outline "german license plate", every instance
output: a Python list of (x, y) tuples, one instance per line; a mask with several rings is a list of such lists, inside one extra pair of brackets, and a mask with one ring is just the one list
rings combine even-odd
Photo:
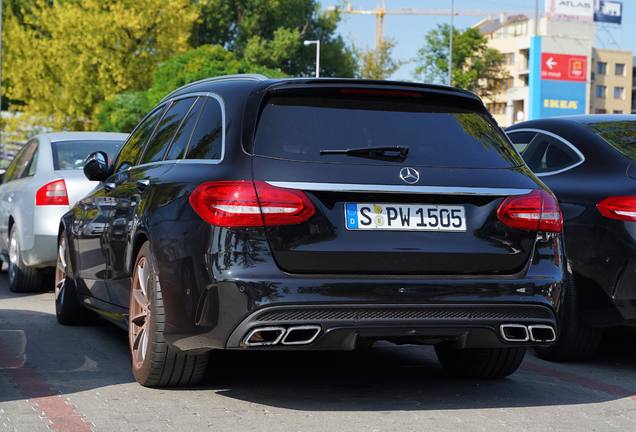
[(361, 203), (345, 203), (345, 209), (346, 229), (351, 230), (391, 230), (414, 231), (444, 231), (459, 232), (467, 230), (464, 206), (442, 205), (395, 204)]

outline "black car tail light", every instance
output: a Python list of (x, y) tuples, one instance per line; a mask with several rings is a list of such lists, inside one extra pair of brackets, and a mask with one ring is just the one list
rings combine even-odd
[(36, 206), (58, 205), (69, 205), (69, 201), (65, 182), (62, 178), (48, 183), (39, 188), (36, 192), (35, 203)]
[(609, 197), (602, 200), (596, 205), (602, 215), (608, 218), (626, 221), (636, 222), (636, 196), (616, 196), (614, 197)]
[(219, 181), (202, 183), (191, 194), (189, 200), (192, 207), (201, 218), (212, 225), (227, 227), (254, 227), (299, 224), (311, 218), (315, 212), (315, 208), (305, 193), (301, 191), (276, 187), (261, 181)]
[(504, 200), (497, 210), (497, 216), (500, 221), (509, 227), (514, 228), (534, 231), (555, 232), (561, 232), (563, 227), (562, 214), (558, 203), (555, 197), (546, 191), (540, 190), (535, 190), (528, 194), (509, 197)]

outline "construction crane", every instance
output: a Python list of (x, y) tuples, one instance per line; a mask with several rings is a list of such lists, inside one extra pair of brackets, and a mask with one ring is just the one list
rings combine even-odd
[[(376, 19), (376, 33), (375, 38), (376, 48), (378, 48), (384, 43), (384, 17), (387, 15), (402, 15), (425, 16), (464, 16), (485, 17), (492, 16), (509, 15), (510, 11), (463, 10), (447, 9), (419, 8), (406, 8), (386, 9), (384, 0), (380, 0), (375, 9), (354, 9), (352, 2), (347, 2), (344, 8), (338, 9), (342, 13), (356, 15), (375, 15)], [(530, 14), (526, 11), (514, 11), (514, 13), (525, 14)]]

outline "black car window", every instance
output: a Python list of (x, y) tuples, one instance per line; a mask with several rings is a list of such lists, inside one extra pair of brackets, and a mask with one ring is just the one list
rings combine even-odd
[[(256, 155), (280, 159), (329, 163), (364, 164), (404, 164), (420, 166), (464, 168), (504, 168), (522, 165), (522, 161), (502, 132), (483, 110), (474, 104), (458, 103), (452, 98), (391, 97), (321, 96), (290, 96), (273, 96), (263, 108), (255, 135), (254, 151)], [(384, 147), (409, 147), (408, 155), (404, 158), (354, 157), (326, 152), (355, 148)]]
[(156, 109), (143, 120), (135, 129), (124, 145), (117, 158), (114, 172), (118, 172), (126, 169), (136, 164), (138, 158), (143, 149), (146, 142), (154, 130), (166, 106), (163, 106)]
[(536, 135), (523, 151), (522, 156), (527, 165), (533, 172), (538, 174), (556, 172), (574, 166), (582, 160), (581, 156), (567, 144), (560, 139), (553, 136), (542, 133), (537, 133)]
[(636, 161), (636, 121), (608, 121), (588, 124), (587, 126), (602, 137), (607, 142), (615, 148), (633, 161)]
[(220, 159), (222, 154), (223, 126), (222, 110), (219, 101), (213, 98), (207, 97), (204, 105), (191, 138), (186, 155), (186, 159), (201, 159), (216, 160)]
[(165, 160), (174, 160), (181, 159), (185, 156), (185, 152), (189, 141), (197, 121), (202, 106), (205, 99), (199, 98), (193, 105), (176, 133), (166, 156)]
[(57, 141), (51, 143), (54, 170), (81, 170), (88, 155), (97, 151), (105, 151), (110, 161), (113, 157), (121, 147), (123, 143), (121, 141), (107, 140), (75, 140), (71, 141)]
[(512, 131), (507, 133), (513, 145), (518, 152), (523, 155), (523, 153), (529, 144), (536, 135), (536, 132), (526, 131)]
[(195, 98), (186, 98), (175, 101), (166, 111), (158, 125), (153, 135), (146, 146), (145, 152), (141, 158), (140, 164), (155, 162), (162, 160), (163, 156), (183, 119), (188, 112)]

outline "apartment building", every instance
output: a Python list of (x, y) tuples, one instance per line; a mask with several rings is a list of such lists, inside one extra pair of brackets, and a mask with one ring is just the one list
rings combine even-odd
[(633, 73), (633, 56), (631, 52), (625, 51), (592, 48), (591, 92), (589, 112), (595, 114), (617, 114), (630, 113), (632, 109)]
[[(594, 22), (580, 22), (560, 21), (541, 17), (535, 27), (535, 20), (522, 15), (485, 19), (474, 26), (487, 38), (489, 45), (504, 54), (505, 66), (510, 78), (499, 85), (499, 89), (492, 97), (483, 99), (489, 110), (501, 126), (507, 126), (525, 120), (550, 116), (602, 112), (631, 112), (633, 61), (631, 52), (594, 48), (596, 29)], [(536, 50), (534, 57), (531, 48), (534, 42)]]

